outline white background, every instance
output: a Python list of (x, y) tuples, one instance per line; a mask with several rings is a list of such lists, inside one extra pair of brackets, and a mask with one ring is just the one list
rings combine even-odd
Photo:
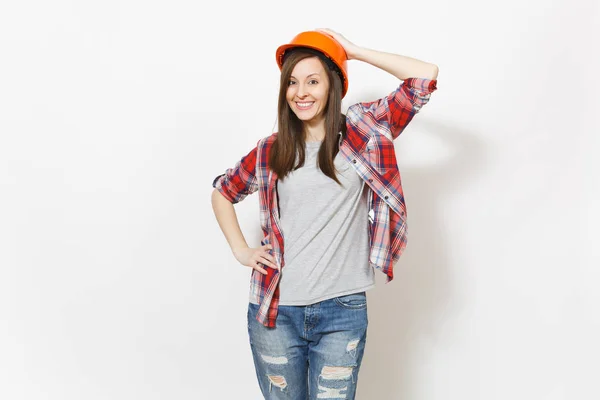
[[(369, 331), (357, 398), (414, 400), (599, 399), (600, 354), (600, 260), (597, 249), (599, 215), (596, 198), (600, 195), (598, 97), (600, 8), (597, 1), (410, 2), (388, 1), (300, 2), (90, 1), (6, 1), (0, 8), (0, 398), (69, 400), (260, 399), (246, 331), (246, 309), (250, 270), (237, 264), (217, 224), (210, 204), (211, 182), (275, 129), (279, 71), (275, 62), (274, 50), (301, 31), (321, 27), (334, 29), (359, 45), (418, 58), (439, 65), (438, 89), (395, 144), (408, 208), (409, 238), (407, 250), (395, 267), (395, 280), (386, 285), (378, 271), (378, 287), (369, 292)], [(387, 95), (399, 82), (394, 77), (365, 63), (350, 61), (350, 89), (342, 107)], [(235, 206), (249, 245), (260, 245), (257, 194)]]

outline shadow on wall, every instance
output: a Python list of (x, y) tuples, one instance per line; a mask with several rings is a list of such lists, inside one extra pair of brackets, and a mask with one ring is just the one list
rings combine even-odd
[[(423, 370), (424, 353), (416, 354), (416, 348), (423, 349), (423, 343), (434, 342), (444, 335), (444, 327), (437, 324), (443, 316), (462, 304), (460, 293), (456, 292), (449, 271), (456, 270), (450, 265), (463, 253), (462, 248), (453, 253), (453, 262), (448, 256), (447, 237), (457, 228), (444, 226), (444, 199), (459, 193), (467, 185), (476, 180), (476, 175), (485, 169), (485, 150), (478, 134), (437, 121), (422, 118), (417, 121), (422, 135), (432, 135), (441, 142), (444, 149), (450, 150), (450, 156), (439, 162), (423, 167), (399, 167), (406, 198), (408, 221), (408, 242), (406, 250), (395, 265), (393, 282), (383, 285), (384, 279), (378, 279), (377, 288), (368, 292), (368, 306), (369, 324), (365, 354), (360, 372), (357, 393), (357, 399), (417, 399), (422, 391), (416, 385), (421, 385), (423, 380), (415, 378), (414, 370)], [(397, 139), (396, 143), (397, 159), (402, 159)], [(376, 273), (384, 278), (380, 271)]]

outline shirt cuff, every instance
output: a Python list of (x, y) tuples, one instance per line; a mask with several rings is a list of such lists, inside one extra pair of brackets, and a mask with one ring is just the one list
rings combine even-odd
[(412, 77), (405, 80), (403, 83), (409, 87), (414, 88), (421, 92), (425, 94), (431, 93), (437, 89), (437, 79), (433, 79), (421, 78)]
[(213, 180), (212, 187), (218, 190), (227, 200), (233, 204), (237, 203), (236, 202), (234, 198), (231, 194), (226, 188), (223, 184), (223, 180), (226, 179), (226, 174), (223, 174), (219, 175)]

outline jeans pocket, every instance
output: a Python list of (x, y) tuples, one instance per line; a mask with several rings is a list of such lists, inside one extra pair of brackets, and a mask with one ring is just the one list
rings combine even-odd
[(337, 297), (334, 298), (335, 303), (340, 306), (349, 309), (362, 309), (366, 308), (367, 304), (366, 294), (367, 293), (363, 292), (356, 293)]

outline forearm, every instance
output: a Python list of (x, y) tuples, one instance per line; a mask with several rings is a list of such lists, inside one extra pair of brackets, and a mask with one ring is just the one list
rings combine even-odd
[(245, 248), (249, 247), (240, 228), (236, 213), (233, 204), (228, 201), (219, 191), (215, 189), (212, 194), (211, 200), (214, 213), (221, 229), (233, 253), (235, 249)]
[(358, 47), (352, 55), (348, 55), (349, 59), (354, 59), (368, 63), (389, 73), (401, 80), (405, 80), (412, 77), (418, 78), (437, 79), (438, 73), (438, 69), (437, 65), (418, 60), (414, 58), (375, 50), (362, 47)]

